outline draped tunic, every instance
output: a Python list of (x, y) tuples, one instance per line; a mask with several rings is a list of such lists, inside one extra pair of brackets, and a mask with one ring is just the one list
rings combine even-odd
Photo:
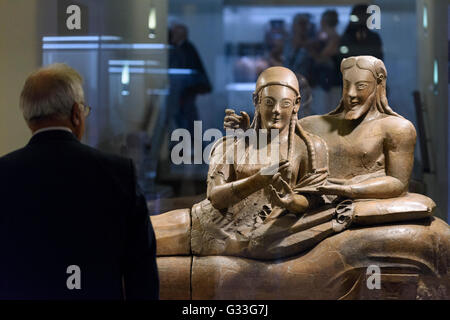
[[(194, 254), (203, 255), (229, 255), (263, 259), (271, 259), (289, 256), (308, 249), (329, 235), (344, 230), (347, 224), (344, 218), (340, 223), (337, 217), (335, 207), (331, 205), (329, 199), (309, 192), (327, 183), (328, 173), (328, 155), (326, 143), (319, 137), (306, 132), (297, 124), (293, 141), (294, 155), (290, 160), (292, 172), (290, 184), (294, 192), (306, 196), (310, 205), (306, 213), (297, 214), (271, 204), (269, 187), (263, 188), (223, 210), (219, 210), (213, 207), (208, 199), (194, 205), (192, 209), (192, 229), (191, 246)], [(213, 147), (210, 157), (210, 165), (208, 175), (208, 195), (215, 185), (216, 177), (220, 176), (222, 182), (226, 183), (246, 178), (256, 173), (267, 164), (253, 164), (243, 161), (242, 156), (248, 159), (252, 152), (258, 151), (243, 138), (228, 136), (221, 140)], [(276, 219), (266, 221), (266, 217), (274, 211), (278, 211), (279, 215)], [(235, 151), (240, 149), (246, 153), (239, 158)], [(227, 161), (233, 152), (232, 162)]]

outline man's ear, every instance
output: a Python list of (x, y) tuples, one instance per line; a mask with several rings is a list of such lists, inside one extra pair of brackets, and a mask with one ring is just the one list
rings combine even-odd
[(76, 127), (80, 126), (81, 122), (81, 117), (82, 117), (80, 105), (78, 103), (74, 103), (72, 107), (71, 114), (71, 121), (73, 125), (74, 126)]

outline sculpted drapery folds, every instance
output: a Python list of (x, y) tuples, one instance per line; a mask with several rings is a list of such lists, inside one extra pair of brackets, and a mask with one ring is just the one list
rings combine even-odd
[[(300, 106), (300, 97), (297, 78), (290, 70), (280, 67), (266, 69), (259, 77), (253, 99), (255, 106), (255, 116), (251, 127), (256, 133), (257, 143), (250, 143), (243, 137), (228, 136), (217, 143), (212, 151), (208, 176), (208, 199), (194, 206), (192, 212), (192, 251), (198, 254), (220, 254), (264, 258), (270, 258), (288, 255), (303, 249), (333, 232), (332, 222), (333, 218), (330, 210), (311, 217), (305, 213), (321, 206), (324, 202), (321, 196), (310, 192), (325, 183), (328, 175), (328, 154), (325, 143), (320, 137), (306, 132), (298, 122), (297, 113)], [(288, 248), (280, 248), (277, 243), (293, 232), (299, 237)], [(257, 164), (247, 163), (254, 153), (269, 153), (265, 164), (260, 157)], [(259, 132), (264, 129), (269, 132), (274, 129), (278, 130), (278, 135), (268, 134), (268, 145), (261, 142)], [(328, 223), (312, 233), (309, 227), (318, 225), (325, 221)], [(275, 155), (270, 153), (276, 140), (280, 143)], [(267, 167), (278, 167), (277, 171), (267, 174)], [(231, 112), (227, 117), (236, 117)], [(281, 161), (273, 163), (274, 158)], [(230, 164), (229, 158), (234, 159)]]

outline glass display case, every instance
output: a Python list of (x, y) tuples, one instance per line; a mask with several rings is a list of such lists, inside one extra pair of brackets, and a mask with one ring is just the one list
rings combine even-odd
[[(215, 129), (224, 134), (223, 123), (224, 110), (228, 108), (247, 112), (251, 118), (255, 112), (251, 97), (256, 79), (262, 70), (270, 66), (280, 65), (288, 67), (296, 73), (301, 87), (302, 103), (299, 117), (329, 112), (337, 106), (341, 97), (341, 84), (339, 62), (342, 58), (354, 54), (371, 54), (382, 58), (389, 72), (387, 90), (388, 98), (394, 109), (417, 126), (419, 137), (415, 153), (415, 164), (411, 188), (425, 192), (440, 193), (431, 182), (438, 167), (447, 162), (437, 156), (438, 142), (430, 143), (434, 138), (440, 140), (445, 128), (432, 126), (432, 119), (437, 116), (432, 102), (443, 94), (441, 79), (443, 67), (437, 55), (430, 52), (424, 44), (433, 41), (431, 35), (435, 31), (428, 1), (377, 1), (376, 5), (381, 9), (380, 27), (376, 20), (369, 31), (361, 34), (358, 28), (358, 14), (355, 1), (323, 1), (319, 2), (277, 1), (189, 0), (149, 1), (80, 1), (88, 10), (88, 28), (84, 34), (61, 34), (60, 27), (47, 22), (58, 10), (54, 1), (43, 0), (39, 32), (42, 43), (42, 63), (65, 62), (80, 71), (84, 78), (87, 99), (94, 108), (87, 128), (86, 143), (100, 149), (133, 158), (136, 165), (139, 179), (149, 200), (165, 200), (189, 197), (196, 200), (204, 192), (208, 165), (202, 158), (201, 163), (194, 163), (194, 121), (199, 121), (198, 138), (203, 152), (210, 142), (202, 135), (209, 129)], [(181, 141), (172, 134), (177, 129), (187, 129), (191, 135), (190, 162), (176, 164), (172, 160), (173, 148)], [(358, 46), (351, 42), (368, 35), (367, 44)]]

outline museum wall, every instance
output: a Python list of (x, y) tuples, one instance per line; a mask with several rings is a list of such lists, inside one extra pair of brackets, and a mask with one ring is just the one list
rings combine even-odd
[(37, 17), (36, 16), (38, 0), (1, 0), (0, 6), (0, 79), (0, 156), (4, 155), (26, 144), (31, 135), (25, 123), (19, 110), (19, 97), (24, 81), (28, 74), (40, 65), (40, 41), (36, 34)]

